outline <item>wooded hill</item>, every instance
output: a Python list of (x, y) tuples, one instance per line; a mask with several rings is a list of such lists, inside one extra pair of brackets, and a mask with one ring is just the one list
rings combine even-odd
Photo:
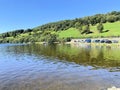
[(120, 16), (120, 12), (114, 11), (111, 12), (106, 14), (97, 14), (93, 16), (89, 16), (81, 18), (77, 18), (72, 20), (65, 20), (57, 22), (50, 23), (43, 25), (30, 29), (24, 30), (25, 29), (15, 30), (8, 32), (0, 34), (0, 43), (18, 43), (37, 42), (41, 42), (46, 41), (50, 43), (58, 41), (56, 42), (60, 42), (69, 41), (73, 38), (88, 38), (105, 37), (119, 37), (120, 35)]

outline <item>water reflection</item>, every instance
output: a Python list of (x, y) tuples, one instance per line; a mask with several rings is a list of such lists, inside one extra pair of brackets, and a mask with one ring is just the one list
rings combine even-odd
[(119, 87), (120, 83), (120, 58), (119, 54), (120, 52), (120, 48), (117, 47), (95, 46), (94, 47), (89, 45), (84, 46), (80, 46), (64, 45), (51, 45), (53, 46), (45, 45), (38, 45), (34, 44), (32, 45), (0, 45), (0, 90), (105, 90), (106, 88), (114, 86)]
[(120, 57), (119, 52), (120, 54), (120, 48), (116, 47), (104, 46), (98, 47), (100, 46), (95, 46), (93, 47), (89, 45), (87, 45), (83, 47), (79, 46), (79, 47), (68, 45), (56, 45), (52, 46), (54, 45), (49, 46), (45, 45), (34, 45), (36, 44), (32, 45), (18, 46), (8, 47), (10, 49), (6, 49), (8, 50), (12, 49), (10, 50), (12, 51), (16, 54), (27, 53), (25, 54), (32, 55), (36, 55), (38, 57), (42, 55), (43, 55), (54, 60), (55, 58), (60, 60), (64, 62), (64, 61), (73, 62), (80, 65), (88, 66), (92, 66), (97, 69), (100, 68), (106, 68), (111, 69), (113, 66), (115, 71), (115, 67), (118, 72), (120, 68)]

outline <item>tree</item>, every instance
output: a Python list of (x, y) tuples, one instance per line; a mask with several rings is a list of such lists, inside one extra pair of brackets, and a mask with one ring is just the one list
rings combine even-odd
[(75, 28), (78, 29), (80, 25), (80, 23), (78, 22), (75, 23)]
[(81, 33), (82, 29), (82, 24), (80, 22), (76, 22), (75, 24), (75, 28), (79, 30)]
[(32, 29), (26, 29), (28, 30), (24, 30), (24, 33), (32, 32)]
[(85, 34), (83, 33), (88, 34), (90, 33), (90, 28), (89, 24), (87, 25), (85, 25), (84, 29), (83, 27), (83, 32), (81, 32), (81, 34)]
[(57, 35), (55, 34), (51, 34), (49, 38), (48, 39), (48, 43), (51, 44), (52, 44), (57, 41)]
[(105, 17), (101, 18), (101, 23), (106, 23), (107, 22)]
[(107, 21), (111, 23), (115, 22), (116, 21), (116, 17), (113, 15), (111, 15), (107, 17)]
[(103, 24), (101, 23), (99, 23), (97, 27), (97, 29), (101, 34), (104, 28)]

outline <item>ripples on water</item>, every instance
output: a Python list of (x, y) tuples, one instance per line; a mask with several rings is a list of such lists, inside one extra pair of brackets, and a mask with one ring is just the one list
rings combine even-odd
[(0, 90), (99, 90), (103, 90), (109, 87), (116, 86), (116, 87), (120, 87), (120, 57), (119, 52), (120, 54), (120, 49), (116, 47), (93, 47), (89, 46), (83, 47), (76, 47), (68, 45), (57, 45), (53, 46), (35, 45), (26, 45), (22, 44), (18, 45), (14, 44), (15, 45), (9, 44), (1, 44), (0, 47)]

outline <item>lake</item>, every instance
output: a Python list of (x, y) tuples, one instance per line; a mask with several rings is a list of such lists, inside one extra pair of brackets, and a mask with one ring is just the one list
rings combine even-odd
[(0, 90), (105, 90), (108, 88), (113, 86), (120, 87), (120, 47), (102, 46), (97, 46), (85, 45), (81, 46), (69, 45), (46, 45), (28, 44), (30, 45), (24, 44), (0, 44)]

